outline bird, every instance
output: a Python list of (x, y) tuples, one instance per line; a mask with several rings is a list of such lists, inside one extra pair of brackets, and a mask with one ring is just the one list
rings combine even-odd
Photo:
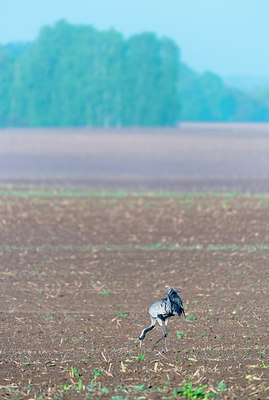
[[(140, 333), (139, 339), (142, 343), (145, 338), (147, 332), (151, 330), (155, 327), (156, 322), (158, 322), (162, 329), (163, 335), (154, 345), (154, 348), (164, 337), (165, 341), (164, 348), (164, 353), (166, 353), (166, 339), (168, 334), (167, 331), (167, 326), (169, 319), (177, 313), (180, 318), (182, 313), (185, 317), (185, 313), (183, 303), (179, 294), (173, 287), (168, 292), (167, 297), (159, 300), (152, 304), (149, 309), (149, 313), (151, 321), (151, 325), (142, 330), (141, 335)], [(164, 333), (163, 322), (165, 323), (165, 331)]]

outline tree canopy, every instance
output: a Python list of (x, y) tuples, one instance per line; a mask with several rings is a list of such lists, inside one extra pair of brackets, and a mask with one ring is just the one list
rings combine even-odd
[(181, 120), (198, 121), (220, 121), (269, 120), (269, 108), (260, 99), (248, 96), (236, 90), (226, 87), (218, 76), (211, 73), (197, 74), (180, 62), (178, 46), (169, 38), (159, 38), (153, 33), (144, 33), (125, 38), (120, 33), (113, 30), (105, 31), (97, 31), (94, 27), (83, 25), (72, 25), (63, 20), (52, 26), (43, 27), (36, 41), (25, 44), (13, 43), (0, 47), (0, 126), (91, 126), (95, 127), (136, 126), (174, 126)]

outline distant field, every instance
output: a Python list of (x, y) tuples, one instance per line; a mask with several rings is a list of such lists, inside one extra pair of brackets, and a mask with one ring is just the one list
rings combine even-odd
[(174, 190), (187, 192), (208, 190), (225, 192), (232, 191), (269, 192), (269, 186), (269, 124), (183, 124), (177, 129), (118, 129), (114, 130), (98, 129), (52, 129), (4, 130), (0, 131), (0, 178), (2, 182), (13, 181), (51, 184), (55, 183), (90, 186), (96, 188), (155, 189)]
[[(239, 399), (269, 399), (268, 294), (268, 267), (269, 239), (268, 222), (269, 196), (235, 195), (180, 195), (176, 194), (111, 192), (102, 193), (62, 188), (43, 189), (2, 186), (0, 192), (0, 262), (1, 284), (0, 296), (1, 342), (0, 397), (4, 399), (135, 399), (173, 399), (196, 398)], [(153, 350), (153, 344), (161, 334), (160, 327), (149, 333), (140, 349), (137, 336), (149, 322), (147, 309), (154, 301), (165, 296), (170, 286), (180, 290), (185, 305), (186, 319), (176, 317), (170, 320), (168, 328), (167, 353), (163, 354), (163, 343)]]

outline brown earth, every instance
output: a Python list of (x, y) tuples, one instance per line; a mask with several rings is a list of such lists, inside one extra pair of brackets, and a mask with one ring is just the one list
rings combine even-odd
[[(1, 348), (0, 392), (3, 399), (94, 399), (99, 398), (126, 399), (194, 398), (172, 394), (173, 390), (181, 388), (184, 383), (192, 383), (194, 390), (203, 385), (209, 385), (202, 390), (223, 399), (269, 399), (268, 292), (268, 265), (269, 237), (268, 222), (269, 200), (268, 196), (186, 195), (147, 193), (132, 194), (116, 192), (94, 194), (81, 190), (39, 190), (3, 186), (0, 191)], [(168, 326), (167, 353), (163, 353), (163, 342), (153, 349), (153, 343), (162, 335), (159, 327), (148, 333), (141, 349), (137, 339), (142, 328), (149, 325), (148, 308), (155, 300), (165, 297), (170, 286), (180, 290), (185, 306), (187, 319), (175, 317), (171, 319)]]
[(178, 128), (154, 129), (145, 128), (99, 129), (82, 128), (62, 129), (0, 129), (0, 182), (19, 182), (45, 184), (76, 185), (103, 189), (118, 188), (133, 190), (165, 190), (185, 192), (196, 191), (213, 191), (217, 192), (234, 191), (257, 193), (269, 193), (269, 124), (206, 124), (194, 123), (190, 124), (181, 124)]

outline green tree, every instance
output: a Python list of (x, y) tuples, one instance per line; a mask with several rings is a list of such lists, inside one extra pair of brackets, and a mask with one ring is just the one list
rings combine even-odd
[(0, 126), (5, 126), (11, 124), (10, 115), (11, 89), (11, 82), (13, 81), (14, 69), (14, 60), (10, 54), (4, 46), (0, 46)]
[(153, 33), (143, 33), (126, 39), (119, 33), (113, 30), (101, 32), (90, 26), (82, 25), (72, 25), (63, 20), (52, 26), (44, 27), (35, 41), (31, 43), (10, 43), (5, 46), (0, 46), (0, 126), (98, 126), (102, 127), (119, 126), (174, 126), (179, 120), (192, 121), (269, 121), (268, 95), (253, 96), (225, 86), (220, 77), (210, 72), (198, 74), (179, 61), (179, 49), (171, 39), (159, 38)]

